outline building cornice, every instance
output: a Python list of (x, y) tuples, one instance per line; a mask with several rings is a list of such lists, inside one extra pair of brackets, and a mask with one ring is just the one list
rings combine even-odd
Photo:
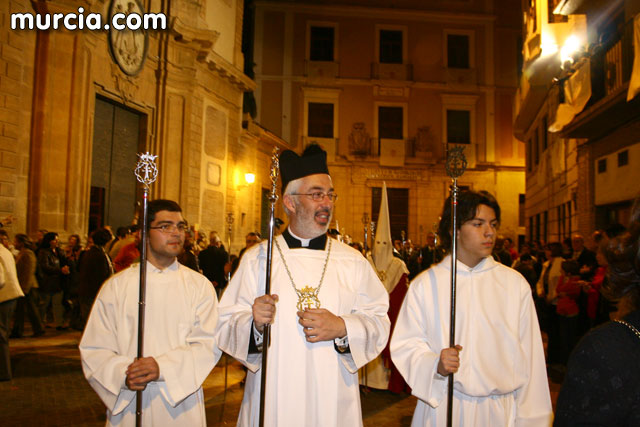
[(217, 73), (244, 92), (255, 90), (256, 83), (241, 70), (213, 50), (214, 46), (220, 34), (219, 32), (212, 30), (195, 28), (182, 22), (180, 18), (174, 17), (171, 23), (171, 32), (177, 42), (184, 43), (190, 45), (194, 48), (197, 54), (197, 61), (206, 65), (208, 69)]
[(454, 13), (409, 9), (373, 8), (358, 6), (346, 6), (335, 4), (330, 5), (326, 4), (302, 4), (294, 2), (255, 1), (256, 8), (267, 10), (302, 13), (331, 16), (366, 18), (382, 18), (386, 20), (393, 20), (434, 22), (480, 24), (488, 24), (496, 21), (496, 16), (487, 14), (476, 14)]

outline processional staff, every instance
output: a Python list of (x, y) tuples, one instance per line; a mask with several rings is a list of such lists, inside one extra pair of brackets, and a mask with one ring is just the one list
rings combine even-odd
[[(146, 289), (147, 245), (148, 209), (149, 186), (156, 180), (158, 174), (158, 170), (155, 163), (157, 156), (148, 152), (143, 154), (138, 154), (139, 159), (134, 172), (138, 182), (143, 184), (142, 204), (141, 249), (139, 276), (139, 296), (138, 327), (138, 342), (137, 359), (143, 358), (144, 329)], [(143, 391), (136, 391), (136, 427), (142, 426), (142, 399)]]
[(364, 251), (365, 255), (367, 254), (369, 250), (368, 239), (368, 231), (369, 223), (370, 219), (367, 212), (365, 212), (362, 217), (362, 221), (364, 228)]
[[(268, 235), (265, 283), (265, 295), (270, 295), (271, 279), (271, 270), (273, 246), (275, 223), (275, 206), (278, 199), (277, 190), (277, 182), (279, 171), (279, 150), (275, 146), (272, 153), (271, 164), (270, 177), (272, 185), (269, 197), (270, 206), (269, 229)], [(267, 364), (268, 348), (270, 344), (270, 324), (265, 324), (263, 331), (262, 355), (260, 402), (259, 426), (264, 427), (265, 405), (265, 395), (267, 376)]]
[[(452, 238), (451, 245), (451, 273), (450, 328), (449, 347), (455, 348), (455, 328), (456, 306), (457, 247), (457, 214), (458, 194), (459, 190), (456, 179), (463, 175), (467, 166), (467, 162), (463, 152), (465, 147), (461, 146), (456, 146), (448, 150), (446, 166), (447, 175), (452, 178), (451, 193)], [(452, 427), (452, 413), (454, 380), (452, 372), (448, 379), (448, 393), (447, 400), (448, 404), (447, 411), (447, 426)]]

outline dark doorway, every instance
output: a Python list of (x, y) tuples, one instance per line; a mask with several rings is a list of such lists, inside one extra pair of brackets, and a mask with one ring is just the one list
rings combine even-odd
[(134, 218), (136, 207), (136, 195), (137, 183), (134, 173), (138, 152), (142, 151), (144, 144), (143, 132), (146, 121), (146, 115), (126, 108), (109, 100), (96, 96), (92, 153), (91, 194), (89, 232), (108, 224), (114, 229), (118, 227), (130, 225)]
[[(410, 238), (407, 232), (408, 228), (409, 202), (409, 189), (405, 188), (387, 188), (387, 193), (389, 208), (391, 235), (392, 239), (401, 239), (401, 231), (405, 231), (406, 238)], [(379, 215), (382, 192), (382, 187), (372, 187), (372, 220), (377, 224)]]

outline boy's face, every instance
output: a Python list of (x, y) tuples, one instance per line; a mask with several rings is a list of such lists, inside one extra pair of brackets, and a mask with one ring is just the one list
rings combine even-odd
[(495, 212), (491, 207), (481, 204), (477, 208), (475, 217), (462, 224), (458, 233), (457, 240), (458, 247), (457, 258), (466, 265), (470, 267), (474, 267), (484, 258), (491, 255), (493, 250), (498, 224), (496, 217)]

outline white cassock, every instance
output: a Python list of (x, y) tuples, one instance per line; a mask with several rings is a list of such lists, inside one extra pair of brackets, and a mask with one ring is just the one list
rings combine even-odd
[[(275, 318), (271, 328), (271, 343), (268, 353), (267, 382), (265, 397), (265, 426), (362, 426), (362, 419), (357, 372), (359, 368), (375, 358), (385, 346), (389, 336), (388, 294), (366, 259), (353, 248), (334, 240), (319, 297), (321, 307), (344, 319), (351, 353), (339, 354), (334, 347), (334, 341), (307, 343), (296, 313), (297, 297), (274, 243), (272, 262), (271, 293), (279, 296)], [(259, 401), (262, 355), (258, 353), (249, 354), (249, 342), (252, 331), (252, 306), (256, 297), (264, 295), (265, 283), (266, 241), (247, 250), (221, 301), (217, 338), (221, 349), (236, 358), (249, 369), (238, 422), (238, 426), (257, 426), (259, 417)], [(323, 251), (304, 248), (290, 249), (281, 235), (276, 237), (298, 289), (308, 286), (317, 287), (326, 258), (328, 243)]]
[[(462, 346), (459, 370), (454, 376), (453, 426), (547, 426), (551, 424), (552, 411), (542, 342), (529, 284), (519, 273), (487, 257), (472, 269), (458, 261), (455, 343)], [(441, 350), (449, 346), (450, 300), (450, 271), (451, 259), (450, 254), (440, 263), (417, 276), (411, 284), (397, 320), (390, 346), (392, 359), (419, 400), (413, 416), (412, 426), (446, 426), (448, 379), (436, 373)]]
[[(176, 262), (162, 271), (147, 263), (147, 272), (144, 342), (144, 357), (153, 356), (160, 367), (160, 379), (148, 384), (143, 393), (142, 424), (146, 426), (206, 426), (202, 385), (222, 353), (217, 347), (214, 335), (218, 316), (217, 300), (213, 287), (206, 277)], [(138, 305), (139, 295), (139, 263), (106, 280), (94, 304), (79, 346), (85, 377), (107, 407), (107, 426), (135, 426), (136, 393), (125, 386), (125, 371), (137, 355)]]

